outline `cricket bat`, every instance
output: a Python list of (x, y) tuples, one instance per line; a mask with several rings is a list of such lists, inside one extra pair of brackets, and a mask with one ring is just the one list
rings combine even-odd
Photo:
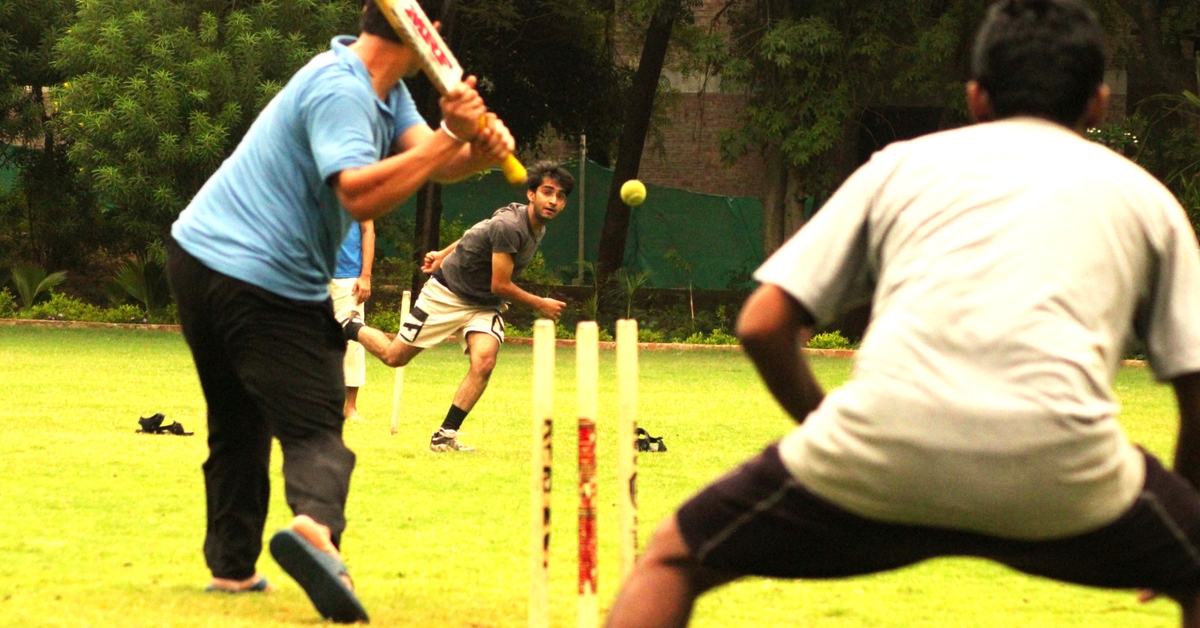
[[(430, 21), (416, 0), (374, 0), (398, 34), (415, 49), (422, 62), (425, 73), (440, 94), (446, 94), (462, 81), (463, 69)], [(524, 184), (527, 175), (526, 169), (515, 156), (510, 154), (500, 165), (507, 181), (513, 185)], [(486, 125), (486, 119), (481, 117), (480, 128)]]

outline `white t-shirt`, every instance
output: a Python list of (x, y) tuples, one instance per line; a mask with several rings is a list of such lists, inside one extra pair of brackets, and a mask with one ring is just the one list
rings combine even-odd
[(873, 297), (872, 319), (856, 358), (853, 376), (781, 442), (781, 454), (790, 472), (810, 490), (857, 514), (886, 521), (962, 529), (1021, 539), (1055, 538), (1080, 533), (1112, 522), (1133, 503), (1144, 481), (1144, 461), (1117, 424), (1118, 403), (1111, 386), (1131, 330), (1146, 342), (1150, 365), (1161, 380), (1200, 370), (1200, 259), (1195, 236), (1179, 204), (1163, 186), (1133, 163), (1059, 125), (1033, 118), (1017, 118), (958, 129), (888, 146), (854, 174), (812, 220), (758, 270), (756, 279), (785, 289), (823, 323)]

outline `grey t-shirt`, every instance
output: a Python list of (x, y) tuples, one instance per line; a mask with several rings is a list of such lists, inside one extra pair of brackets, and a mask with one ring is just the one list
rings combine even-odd
[(513, 257), (513, 280), (531, 263), (545, 232), (535, 234), (529, 221), (527, 205), (514, 203), (495, 211), (493, 216), (474, 225), (465, 233), (454, 250), (433, 275), (457, 296), (469, 302), (487, 306), (500, 306), (503, 300), (491, 292), (492, 258), (493, 253), (506, 253)]
[(860, 302), (873, 299), (872, 318), (849, 382), (831, 393), (781, 444), (781, 455), (792, 474), (814, 492), (855, 513), (885, 521), (966, 529), (1015, 539), (1067, 537), (1115, 520), (1137, 497), (1144, 475), (1143, 459), (1117, 425), (1118, 401), (1111, 387), (1128, 333), (1144, 339), (1151, 368), (1163, 380), (1200, 370), (1200, 258), (1195, 237), (1181, 207), (1163, 186), (1131, 162), (1063, 127), (1030, 117), (977, 125), (889, 145), (849, 179), (817, 215), (759, 269), (755, 277), (789, 292), (822, 323)]

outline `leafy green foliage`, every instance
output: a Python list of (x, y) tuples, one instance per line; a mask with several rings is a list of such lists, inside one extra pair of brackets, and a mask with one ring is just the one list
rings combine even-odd
[(49, 299), (28, 309), (28, 318), (39, 320), (92, 321), (100, 320), (100, 308), (61, 293), (51, 291)]
[(67, 0), (7, 0), (0, 3), (0, 94), (0, 266), (6, 267), (18, 261), (27, 261), (60, 268), (81, 263), (87, 250), (103, 242), (110, 234), (98, 227), (99, 213), (67, 158), (68, 144), (54, 132), (51, 122), (54, 109), (44, 90), (64, 82), (64, 75), (51, 65), (53, 43), (67, 28), (74, 14), (74, 2)]
[(742, 127), (724, 136), (722, 149), (728, 158), (736, 158), (754, 146), (771, 146), (780, 151), (791, 168), (804, 166), (810, 187), (825, 188), (835, 185), (850, 164), (838, 163), (862, 112), (872, 104), (913, 101), (959, 106), (963, 77), (961, 60), (981, 7), (964, 0), (887, 0), (869, 3), (835, 0), (796, 3), (785, 0), (745, 0), (731, 3), (724, 15), (729, 34), (717, 31), (701, 49), (711, 67), (720, 73), (724, 82), (747, 93), (750, 99), (742, 115)]
[(695, 311), (693, 289), (693, 274), (695, 266), (694, 263), (688, 261), (683, 258), (676, 249), (672, 248), (665, 253), (665, 257), (670, 265), (684, 274), (686, 278), (689, 301), (689, 307), (691, 318), (695, 320)]
[[(102, 308), (59, 292), (51, 290), (48, 299), (38, 303), (28, 309), (12, 313), (16, 318), (39, 320), (70, 321), (133, 324), (157, 323), (162, 324), (178, 324), (178, 318), (174, 303), (153, 315), (149, 315), (136, 305), (126, 304), (108, 308)], [(0, 316), (4, 316), (4, 292), (0, 290)]]
[(42, 267), (30, 264), (19, 264), (11, 268), (11, 278), (21, 300), (23, 309), (30, 309), (35, 303), (38, 296), (65, 281), (67, 274), (65, 270), (47, 274)]
[(453, 20), (449, 29), (449, 44), (468, 73), (478, 75), (481, 93), (491, 109), (499, 112), (520, 146), (536, 145), (549, 127), (569, 142), (576, 142), (582, 132), (587, 134), (593, 157), (607, 163), (610, 147), (615, 143), (620, 122), (622, 91), (629, 77), (612, 63), (608, 27), (611, 9), (592, 0), (484, 0), (472, 2), (455, 1)]
[(530, 263), (521, 273), (518, 277), (518, 281), (523, 284), (532, 284), (540, 286), (558, 286), (562, 285), (562, 281), (554, 270), (549, 268), (541, 251), (537, 251)]
[[(1195, 229), (1200, 233), (1200, 97), (1187, 89), (1179, 94), (1164, 94), (1152, 97), (1138, 104), (1135, 112), (1120, 123), (1109, 124), (1097, 129), (1088, 129), (1088, 138), (1103, 144), (1133, 160), (1161, 180), (1176, 196), (1187, 213)], [(1200, 73), (1200, 54), (1197, 58), (1197, 72)]]
[(391, 309), (382, 309), (376, 308), (365, 317), (367, 325), (381, 330), (393, 334), (398, 331), (400, 322), (401, 322), (399, 312)]
[(0, 288), (0, 318), (5, 318), (13, 316), (16, 312), (17, 309), (14, 295), (6, 288)]
[(634, 299), (638, 290), (648, 282), (650, 276), (647, 271), (632, 272), (625, 268), (621, 268), (616, 274), (618, 282), (622, 290), (626, 305), (626, 318), (631, 318)]
[(157, 247), (153, 247), (147, 254), (137, 256), (122, 267), (113, 280), (114, 285), (141, 304), (145, 315), (158, 314), (172, 301), (165, 271), (165, 253), (160, 242)]
[(807, 348), (816, 349), (850, 349), (852, 346), (851, 342), (838, 331), (834, 331), (819, 333), (813, 336), (806, 345)]
[(725, 329), (713, 329), (707, 337), (701, 332), (696, 332), (681, 342), (688, 344), (721, 345), (736, 345), (740, 343), (736, 337), (730, 334)]
[(108, 217), (136, 239), (145, 243), (165, 237), (167, 226), (236, 145), (257, 114), (300, 66), (327, 47), (332, 34), (357, 32), (358, 3), (309, 0), (277, 0), (240, 4), (211, 0), (90, 0), (80, 3), (76, 22), (56, 44), (55, 68), (72, 79), (52, 91), (58, 111), (58, 129), (73, 142), (69, 158), (87, 174), (109, 210)]

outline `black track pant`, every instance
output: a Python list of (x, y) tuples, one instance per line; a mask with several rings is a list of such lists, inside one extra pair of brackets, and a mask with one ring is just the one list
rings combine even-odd
[(214, 578), (243, 579), (252, 577), (261, 548), (269, 498), (269, 461), (272, 436), (279, 439), (284, 459), (285, 499), (295, 514), (304, 514), (331, 528), (336, 545), (345, 527), (344, 509), (356, 456), (342, 443), (344, 388), (342, 362), (346, 346), (329, 301), (309, 302), (285, 298), (209, 269), (172, 241), (168, 246), (168, 271), (185, 337), (191, 349), (208, 407), (209, 457), (203, 466), (207, 498), (207, 530), (204, 546), (205, 558)]

